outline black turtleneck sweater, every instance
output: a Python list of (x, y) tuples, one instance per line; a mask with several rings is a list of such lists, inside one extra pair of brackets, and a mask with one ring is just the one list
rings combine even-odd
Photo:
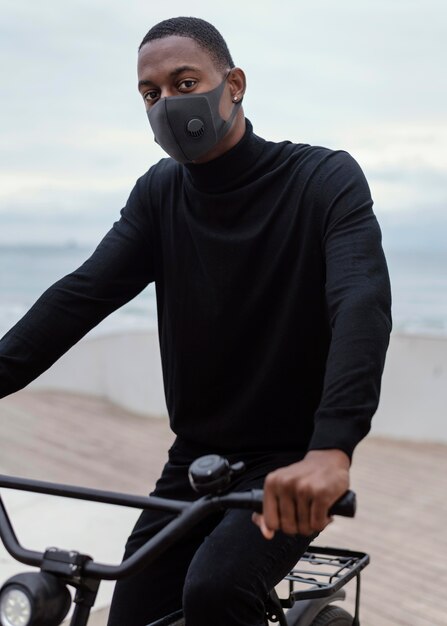
[(181, 165), (171, 159), (163, 159), (138, 180), (120, 217), (92, 255), (81, 267), (51, 286), (0, 342), (0, 398), (21, 388), (37, 377), (103, 318), (138, 294), (152, 280), (156, 285), (160, 342), (166, 398), (172, 428), (180, 441), (204, 451), (281, 451), (338, 448), (351, 455), (356, 444), (367, 433), (379, 399), (380, 382), (391, 324), (389, 281), (368, 185), (357, 163), (345, 152), (286, 142), (270, 143), (255, 135), (249, 122), (242, 141), (222, 156), (206, 164)]

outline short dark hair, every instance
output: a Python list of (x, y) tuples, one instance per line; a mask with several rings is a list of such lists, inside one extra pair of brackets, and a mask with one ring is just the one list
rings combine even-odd
[(200, 46), (210, 54), (216, 66), (219, 70), (223, 71), (228, 67), (233, 68), (235, 66), (227, 45), (219, 31), (211, 24), (203, 19), (192, 17), (177, 17), (165, 20), (157, 24), (150, 29), (143, 39), (139, 47), (139, 51), (144, 44), (154, 40), (164, 38), (170, 36), (179, 36), (191, 38)]

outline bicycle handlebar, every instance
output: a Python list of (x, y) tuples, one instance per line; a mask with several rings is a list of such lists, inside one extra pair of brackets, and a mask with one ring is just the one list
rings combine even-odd
[[(137, 572), (156, 558), (202, 519), (214, 511), (230, 509), (246, 509), (262, 513), (263, 491), (259, 489), (243, 492), (234, 492), (221, 495), (207, 495), (193, 502), (167, 500), (153, 496), (145, 497), (46, 482), (0, 475), (0, 487), (112, 504), (143, 509), (153, 509), (169, 511), (180, 514), (131, 556), (119, 565), (111, 565), (86, 561), (83, 566), (83, 574), (91, 578), (107, 580), (116, 580)], [(40, 567), (44, 559), (44, 553), (29, 550), (21, 546), (15, 534), (3, 502), (0, 496), (0, 536), (7, 550), (16, 560), (29, 565)], [(355, 516), (356, 502), (355, 493), (348, 491), (329, 509), (329, 515), (339, 515), (350, 517)]]

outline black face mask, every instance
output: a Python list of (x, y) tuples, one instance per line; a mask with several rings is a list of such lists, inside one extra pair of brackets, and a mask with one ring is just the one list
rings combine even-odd
[(216, 88), (205, 93), (166, 97), (160, 99), (147, 113), (156, 141), (172, 158), (181, 163), (193, 162), (208, 152), (223, 138), (230, 128), (241, 102), (235, 103), (230, 118), (226, 121), (221, 118), (219, 111), (219, 105), (227, 78)]

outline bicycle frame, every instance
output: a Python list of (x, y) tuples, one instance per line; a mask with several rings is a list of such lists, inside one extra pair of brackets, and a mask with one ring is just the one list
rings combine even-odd
[[(173, 501), (151, 496), (145, 497), (106, 491), (0, 475), (0, 487), (11, 489), (104, 503), (141, 509), (153, 509), (171, 512), (178, 515), (157, 534), (131, 556), (120, 564), (114, 565), (94, 562), (90, 556), (76, 552), (51, 548), (42, 553), (25, 548), (18, 541), (3, 501), (0, 496), (0, 536), (7, 550), (13, 558), (25, 564), (39, 568), (42, 572), (56, 577), (66, 585), (76, 588), (74, 602), (76, 606), (69, 626), (86, 626), (101, 580), (117, 580), (139, 571), (158, 557), (203, 518), (215, 511), (230, 509), (246, 509), (252, 511), (262, 512), (263, 491), (258, 489), (239, 493), (235, 492), (218, 495), (205, 495), (192, 502), (188, 501)], [(355, 495), (350, 491), (331, 508), (330, 514), (339, 514), (353, 517), (355, 509)]]
[(232, 508), (245, 509), (262, 512), (262, 490), (216, 496), (204, 496), (193, 502), (171, 501), (155, 497), (144, 497), (33, 480), (4, 476), (0, 476), (0, 487), (12, 489), (98, 502), (142, 509), (156, 509), (179, 514), (164, 529), (127, 559), (119, 565), (113, 565), (93, 562), (90, 556), (71, 551), (59, 550), (52, 548), (43, 553), (24, 548), (19, 542), (16, 536), (3, 501), (0, 496), (0, 536), (7, 550), (14, 559), (60, 577), (65, 583), (78, 589), (74, 600), (76, 608), (69, 626), (85, 626), (96, 597), (98, 588), (101, 580), (117, 580), (139, 571), (156, 558), (201, 520), (212, 512)]

